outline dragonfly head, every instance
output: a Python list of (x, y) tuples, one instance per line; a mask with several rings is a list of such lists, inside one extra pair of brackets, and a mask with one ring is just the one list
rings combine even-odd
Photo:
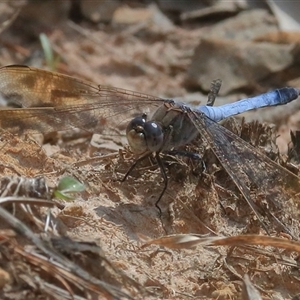
[(162, 148), (163, 144), (163, 132), (161, 126), (157, 122), (151, 121), (146, 121), (147, 117), (145, 113), (141, 117), (137, 117), (132, 120), (128, 125), (126, 130), (126, 134), (128, 142), (133, 152), (140, 154), (148, 151), (153, 152), (157, 152)]

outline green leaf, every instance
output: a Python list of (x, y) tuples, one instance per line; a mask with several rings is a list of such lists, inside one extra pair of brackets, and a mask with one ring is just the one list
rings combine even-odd
[(55, 71), (60, 59), (59, 57), (54, 54), (50, 41), (47, 36), (46, 34), (42, 33), (39, 36), (40, 42), (43, 49), (46, 62), (47, 65), (50, 70)]
[(67, 176), (61, 179), (57, 187), (54, 191), (54, 193), (53, 193), (55, 197), (60, 199), (69, 200), (73, 199), (73, 195), (72, 194), (77, 192), (81, 192), (85, 190), (85, 188), (84, 184), (83, 184), (73, 177)]

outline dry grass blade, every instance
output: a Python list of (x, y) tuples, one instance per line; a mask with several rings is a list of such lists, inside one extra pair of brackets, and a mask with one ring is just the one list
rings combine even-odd
[(243, 281), (242, 294), (242, 299), (245, 300), (262, 300), (262, 297), (261, 297), (259, 292), (258, 291), (253, 285), (250, 280), (249, 276), (246, 274), (244, 277)]
[[(48, 242), (43, 241), (40, 237), (32, 232), (27, 226), (0, 206), (0, 217), (22, 236), (29, 240), (43, 253), (44, 257), (43, 260), (41, 257), (23, 250), (22, 248), (14, 246), (15, 251), (29, 260), (29, 262), (49, 272), (48, 274), (51, 275), (55, 274), (56, 278), (61, 282), (63, 286), (67, 286), (67, 290), (69, 290), (68, 285), (72, 283), (74, 286), (74, 283), (78, 284), (81, 288), (99, 295), (108, 297), (132, 299), (129, 295), (122, 291), (117, 287), (111, 284), (109, 284), (93, 276), (79, 266), (68, 259), (50, 246)], [(50, 257), (52, 261), (48, 261)]]
[(11, 1), (6, 3), (3, 1), (1, 1), (5, 3), (0, 3), (1, 7), (0, 22), (1, 20), (0, 29), (0, 33), (1, 33), (5, 30), (12, 24), (19, 14), (23, 6), (27, 5), (27, 1), (21, 0), (23, 1)]
[(19, 204), (24, 204), (37, 205), (47, 207), (53, 207), (55, 206), (55, 202), (49, 201), (49, 200), (33, 198), (28, 197), (28, 198), (14, 196), (10, 196), (8, 197), (1, 197), (0, 200), (0, 204), (6, 204), (10, 203)]
[(143, 246), (144, 247), (154, 244), (170, 248), (177, 249), (181, 249), (190, 248), (194, 247), (198, 245), (203, 246), (239, 246), (254, 245), (269, 246), (281, 248), (292, 251), (300, 252), (300, 242), (297, 241), (287, 240), (280, 238), (258, 235), (243, 235), (228, 237), (202, 237), (201, 235), (193, 234), (181, 234), (177, 235), (167, 236), (157, 239), (146, 242)]

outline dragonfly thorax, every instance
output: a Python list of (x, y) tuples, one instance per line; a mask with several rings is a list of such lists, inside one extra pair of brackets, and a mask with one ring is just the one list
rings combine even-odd
[(161, 127), (157, 122), (153, 121), (146, 121), (146, 114), (144, 114), (140, 117), (135, 117), (128, 125), (126, 130), (126, 134), (128, 142), (133, 152), (140, 154), (146, 152), (156, 152), (162, 149), (163, 143), (163, 131)]

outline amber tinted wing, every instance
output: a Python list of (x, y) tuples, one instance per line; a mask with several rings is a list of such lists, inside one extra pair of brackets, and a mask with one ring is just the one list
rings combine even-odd
[(97, 127), (101, 132), (101, 126), (115, 126), (131, 118), (133, 114), (137, 114), (143, 112), (147, 112), (147, 106), (154, 106), (159, 106), (164, 100), (156, 97), (123, 89), (116, 88), (88, 83), (69, 76), (25, 66), (17, 66), (11, 66), (0, 68), (0, 96), (7, 101), (18, 105), (21, 109), (6, 109), (0, 110), (0, 126), (4, 129), (14, 132), (18, 132), (21, 130), (32, 130), (46, 132), (69, 129), (74, 127), (92, 131)]
[(263, 222), (263, 226), (268, 231), (269, 226), (272, 225), (291, 234), (295, 239), (299, 239), (299, 225), (298, 221), (300, 214), (300, 178), (274, 162), (264, 155), (258, 150), (227, 129), (211, 120), (201, 113), (190, 111), (188, 113), (190, 118), (203, 138), (209, 145), (221, 163), (259, 219)]

